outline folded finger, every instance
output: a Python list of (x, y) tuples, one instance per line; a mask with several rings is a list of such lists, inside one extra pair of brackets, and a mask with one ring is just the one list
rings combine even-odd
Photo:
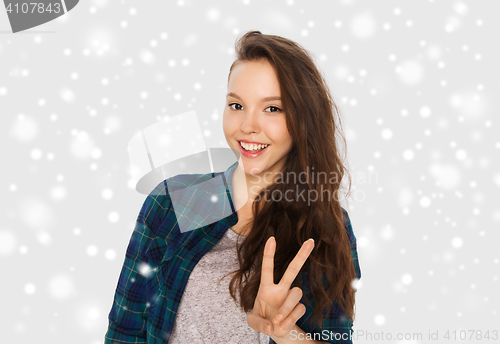
[(277, 324), (284, 320), (293, 310), (297, 305), (301, 299), (303, 294), (302, 290), (298, 287), (293, 287), (289, 292), (283, 304), (279, 309), (275, 316), (274, 321)]
[(279, 326), (280, 330), (285, 331), (289, 331), (296, 323), (305, 313), (306, 312), (306, 308), (304, 304), (300, 303), (298, 303), (289, 315), (283, 320)]

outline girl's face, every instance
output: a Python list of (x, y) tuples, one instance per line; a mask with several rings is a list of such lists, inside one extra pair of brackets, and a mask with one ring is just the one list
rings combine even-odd
[[(273, 67), (265, 58), (258, 61), (245, 61), (234, 66), (228, 82), (228, 92), (223, 117), (223, 129), (227, 142), (232, 149), (240, 152), (240, 162), (243, 166), (246, 174), (260, 175), (264, 177), (266, 172), (277, 172), (281, 170), (286, 157), (292, 146), (293, 141), (287, 129), (285, 115), (282, 109), (279, 82)], [(245, 150), (253, 147), (253, 145), (269, 145), (263, 150)], [(240, 146), (246, 142), (249, 143), (244, 147)]]

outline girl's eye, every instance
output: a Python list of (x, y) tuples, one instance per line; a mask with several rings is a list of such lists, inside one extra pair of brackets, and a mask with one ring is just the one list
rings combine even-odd
[(275, 106), (270, 106), (267, 108), (272, 108), (276, 110), (272, 111), (270, 112), (279, 112), (283, 111), (279, 108)]
[(232, 103), (228, 105), (231, 109), (235, 110), (239, 110), (240, 109), (236, 109), (232, 107), (234, 105), (242, 107), (241, 106), (241, 105), (237, 103)]

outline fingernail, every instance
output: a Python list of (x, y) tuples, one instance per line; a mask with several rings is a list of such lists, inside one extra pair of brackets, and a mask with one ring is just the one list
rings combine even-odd
[(314, 239), (313, 238), (309, 238), (311, 239), (307, 239), (313, 241), (314, 244)]
[(283, 315), (279, 314), (275, 317), (275, 321), (278, 322), (279, 322), (283, 319)]
[(269, 336), (271, 336), (271, 329), (270, 325), (267, 325), (266, 328), (266, 334)]

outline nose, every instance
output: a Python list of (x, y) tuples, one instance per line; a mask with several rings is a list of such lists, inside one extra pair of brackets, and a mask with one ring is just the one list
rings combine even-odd
[(240, 130), (246, 134), (257, 133), (260, 131), (259, 120), (259, 114), (255, 111), (245, 111), (243, 115), (243, 118), (240, 126)]

